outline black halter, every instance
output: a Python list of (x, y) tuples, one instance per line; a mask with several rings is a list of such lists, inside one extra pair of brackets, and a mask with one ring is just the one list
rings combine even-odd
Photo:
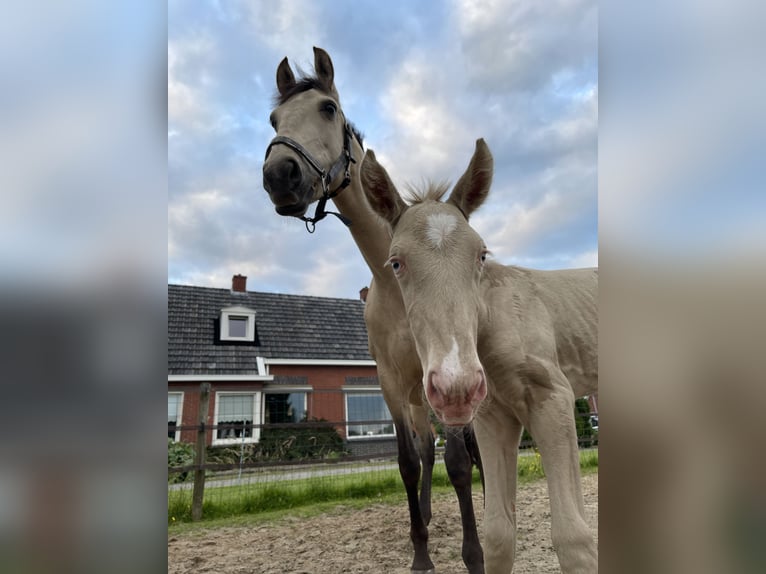
[[(308, 232), (314, 234), (316, 222), (323, 220), (328, 214), (334, 215), (340, 219), (346, 226), (350, 226), (352, 222), (341, 214), (336, 212), (328, 211), (324, 208), (328, 200), (336, 196), (351, 183), (350, 164), (356, 162), (351, 153), (351, 140), (354, 136), (348, 123), (344, 121), (344, 143), (343, 150), (329, 170), (325, 170), (300, 143), (286, 136), (277, 136), (273, 138), (266, 150), (266, 158), (274, 145), (280, 144), (288, 146), (302, 156), (306, 161), (318, 174), (320, 178), (323, 192), (322, 196), (318, 201), (314, 216), (310, 218), (303, 215), (300, 219), (304, 221)], [(344, 172), (344, 179), (334, 190), (330, 190), (331, 183), (343, 168)]]

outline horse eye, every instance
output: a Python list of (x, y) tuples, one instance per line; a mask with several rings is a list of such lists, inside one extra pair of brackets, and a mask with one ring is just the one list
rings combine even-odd
[(332, 120), (337, 112), (337, 107), (333, 102), (329, 102), (329, 101), (324, 103), (322, 107), (322, 111), (328, 115)]
[(394, 258), (390, 258), (388, 262), (394, 272), (397, 277), (403, 269), (404, 266), (401, 260)]

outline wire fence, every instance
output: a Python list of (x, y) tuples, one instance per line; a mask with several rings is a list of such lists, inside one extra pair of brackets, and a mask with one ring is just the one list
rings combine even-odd
[[(290, 504), (285, 498), (303, 493), (316, 499), (363, 489), (366, 484), (380, 490), (382, 485), (400, 484), (395, 431), (387, 409), (380, 409), (381, 398), (370, 392), (350, 396), (342, 391), (302, 393), (278, 393), (271, 397), (261, 397), (260, 406), (236, 409), (222, 408), (220, 399), (212, 407), (208, 388), (202, 390), (195, 412), (186, 412), (181, 425), (168, 423), (168, 483), (169, 521), (176, 514), (190, 513), (191, 521), (211, 514), (210, 509), (233, 505), (244, 506), (255, 512)], [(580, 447), (584, 449), (598, 446), (598, 416), (583, 399), (576, 404), (576, 420)], [(446, 483), (447, 479), (443, 466), (443, 455), (448, 433), (434, 418), (432, 424), (436, 450), (434, 480)], [(520, 445), (520, 455), (534, 456), (536, 451), (533, 441), (525, 430)], [(321, 415), (336, 415), (329, 420)], [(342, 412), (350, 416), (339, 417)]]

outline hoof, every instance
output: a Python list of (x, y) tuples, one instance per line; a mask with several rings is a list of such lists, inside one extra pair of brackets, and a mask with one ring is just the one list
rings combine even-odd
[(435, 568), (430, 568), (432, 569), (422, 570), (411, 570), (411, 574), (436, 574)]

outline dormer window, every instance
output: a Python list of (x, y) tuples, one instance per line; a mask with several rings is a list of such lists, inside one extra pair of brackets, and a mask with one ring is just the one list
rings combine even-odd
[(220, 339), (223, 341), (232, 341), (253, 342), (255, 337), (255, 311), (245, 307), (228, 307), (221, 310), (220, 321)]
[(242, 338), (247, 336), (248, 324), (248, 316), (239, 316), (229, 315), (228, 317), (229, 337)]

